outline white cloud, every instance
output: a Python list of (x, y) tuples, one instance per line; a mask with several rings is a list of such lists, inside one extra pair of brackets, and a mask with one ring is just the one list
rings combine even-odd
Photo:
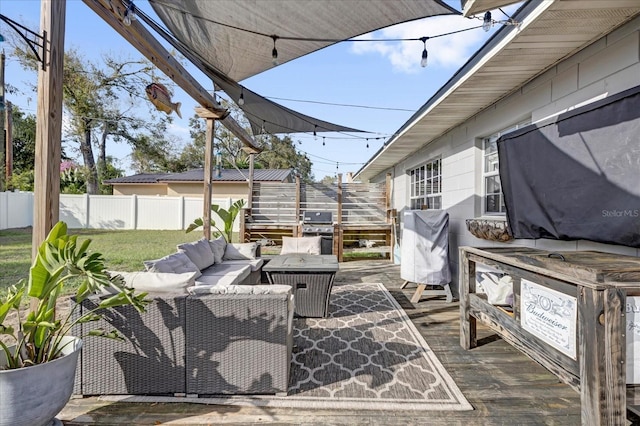
[[(428, 54), (428, 67), (438, 67), (446, 69), (456, 69), (463, 65), (474, 52), (498, 29), (500, 25), (495, 25), (491, 32), (485, 32), (480, 28), (470, 29), (482, 25), (482, 20), (457, 16), (440, 16), (427, 18), (390, 27), (359, 37), (359, 39), (375, 40), (380, 39), (418, 39), (424, 37), (430, 37), (426, 43)], [(395, 42), (390, 41), (370, 42), (352, 42), (352, 52), (360, 55), (369, 54), (378, 54), (389, 61), (396, 72), (407, 73), (416, 73), (421, 69), (420, 62), (424, 44), (420, 40)], [(498, 9), (491, 12), (495, 20), (503, 19), (504, 15)], [(516, 10), (518, 5), (503, 9), (510, 14)]]

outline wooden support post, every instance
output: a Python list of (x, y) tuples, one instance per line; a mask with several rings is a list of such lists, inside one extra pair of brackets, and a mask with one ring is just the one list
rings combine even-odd
[[(392, 204), (391, 199), (391, 188), (392, 182), (391, 177), (391, 173), (387, 173), (386, 175), (385, 190), (385, 211), (389, 212), (391, 208)], [(387, 223), (391, 223), (391, 219), (389, 214), (387, 214)]]
[(248, 192), (247, 203), (246, 205), (249, 210), (249, 213), (252, 207), (253, 201), (254, 179), (254, 171), (255, 153), (250, 151), (249, 156), (249, 173)]
[(341, 173), (338, 173), (337, 178), (337, 224), (339, 230), (337, 234), (337, 253), (338, 261), (341, 262), (343, 261), (344, 246), (344, 232), (342, 226), (342, 175)]
[(6, 131), (5, 136), (5, 153), (6, 175), (6, 189), (8, 190), (12, 189), (11, 181), (12, 177), (13, 165), (13, 148), (12, 111), (12, 107), (11, 102), (6, 102), (5, 107), (5, 114), (6, 112), (5, 121), (5, 127)]
[(475, 283), (476, 271), (475, 262), (470, 260), (465, 250), (462, 247), (459, 251), (459, 271), (460, 289), (459, 293), (460, 323), (460, 344), (463, 349), (469, 349), (477, 347), (477, 331), (476, 318), (470, 314), (470, 305), (469, 294), (476, 292), (476, 281)]
[(42, 0), (40, 30), (47, 36), (44, 45), (49, 47), (49, 52), (41, 56), (49, 61), (45, 67), (40, 67), (38, 74), (38, 97), (36, 119), (35, 159), (34, 182), (34, 212), (32, 238), (32, 258), (35, 259), (38, 248), (54, 225), (59, 221), (60, 168), (61, 156), (61, 135), (63, 114), (62, 105), (63, 90), (62, 86), (64, 50), (65, 22), (66, 0)]
[[(6, 105), (5, 98), (5, 55), (3, 49), (0, 53), (0, 105)], [(2, 135), (5, 129), (5, 115), (0, 110), (0, 135)], [(8, 190), (9, 184), (8, 180), (6, 180), (4, 185), (4, 187), (0, 181), (0, 191)], [(0, 154), (5, 153), (6, 153), (5, 146), (4, 144), (0, 144)], [(4, 157), (0, 155), (0, 160)], [(4, 156), (5, 159), (8, 157)]]
[(211, 118), (206, 118), (206, 142), (205, 155), (204, 178), (203, 223), (203, 237), (209, 240), (211, 239), (211, 215), (213, 170), (213, 157), (215, 130), (215, 120)]
[[(301, 187), (300, 176), (296, 175), (295, 181), (296, 185), (295, 204), (295, 218), (296, 222), (300, 225), (301, 221), (301, 213), (300, 209), (301, 199)], [(301, 236), (300, 230), (300, 226), (296, 227), (296, 233), (292, 236), (297, 237)]]
[(608, 289), (600, 291), (581, 286), (578, 296), (578, 333), (580, 369), (581, 420), (583, 424), (624, 424), (626, 420), (626, 381), (625, 368), (626, 352), (624, 306), (625, 295), (618, 289)]

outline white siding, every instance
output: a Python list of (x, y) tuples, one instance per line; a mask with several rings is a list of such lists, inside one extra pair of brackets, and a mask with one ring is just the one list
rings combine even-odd
[[(482, 199), (482, 155), (480, 139), (525, 119), (536, 121), (625, 90), (640, 84), (640, 19), (636, 19), (545, 72), (508, 96), (426, 146), (416, 146), (416, 151), (391, 169), (394, 190), (392, 202), (401, 217), (408, 204), (406, 170), (417, 164), (442, 155), (443, 165), (443, 206), (450, 214), (450, 253), (453, 281), (457, 292), (458, 258), (458, 248), (463, 245), (484, 246), (501, 244), (475, 238), (466, 229), (465, 220), (480, 216)], [(640, 250), (628, 247), (602, 244), (585, 241), (540, 240), (519, 240), (506, 243), (556, 250), (597, 250), (639, 256)]]

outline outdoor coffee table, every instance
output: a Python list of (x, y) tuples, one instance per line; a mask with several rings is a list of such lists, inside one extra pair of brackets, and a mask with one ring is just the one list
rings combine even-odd
[(293, 287), (295, 306), (295, 315), (302, 317), (324, 317), (328, 316), (329, 297), (338, 266), (337, 255), (320, 255), (292, 254), (275, 256), (263, 268), (270, 284), (287, 284)]

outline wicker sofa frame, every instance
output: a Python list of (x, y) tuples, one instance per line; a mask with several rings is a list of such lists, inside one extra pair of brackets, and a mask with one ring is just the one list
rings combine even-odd
[[(86, 337), (77, 370), (74, 391), (76, 395), (181, 395), (199, 396), (225, 394), (287, 394), (293, 339), (293, 293), (288, 294), (158, 295), (154, 296), (145, 313), (141, 314), (129, 306), (101, 310), (103, 318), (97, 323), (79, 324), (74, 333), (83, 336), (91, 329), (102, 327), (106, 330), (115, 329), (126, 339), (121, 341), (97, 337)], [(82, 301), (78, 314), (97, 307), (98, 296)]]

